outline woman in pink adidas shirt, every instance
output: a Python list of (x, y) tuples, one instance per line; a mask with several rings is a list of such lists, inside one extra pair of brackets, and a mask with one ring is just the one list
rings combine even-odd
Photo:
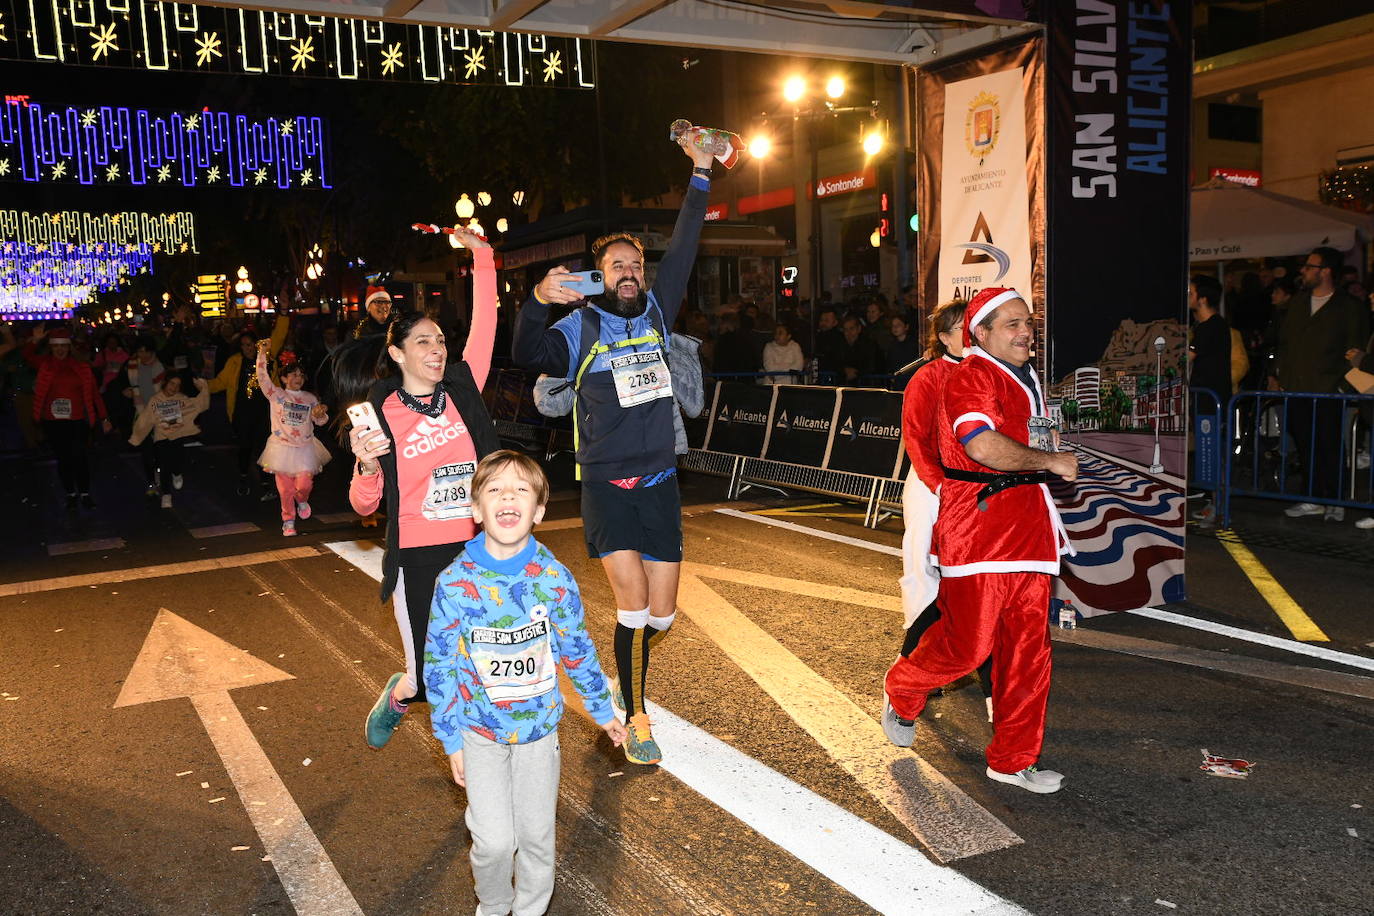
[(483, 239), (463, 229), (456, 234), (474, 257), (474, 307), (470, 333), (461, 360), (449, 365), (445, 338), (438, 325), (420, 312), (397, 316), (388, 327), (385, 350), (377, 360), (377, 378), (367, 394), (381, 429), (358, 426), (350, 432), (350, 444), (357, 459), (350, 487), (350, 503), (361, 516), (374, 513), (384, 498), (387, 506), (387, 529), (381, 597), (391, 597), (406, 656), (406, 671), (393, 675), (368, 716), (366, 734), (369, 745), (379, 749), (388, 741), (411, 702), (425, 701), (422, 651), (437, 577), (478, 531), (472, 517), (470, 485), (477, 461), (500, 446), (480, 393), (490, 369), (495, 330), (497, 298), (493, 251)]

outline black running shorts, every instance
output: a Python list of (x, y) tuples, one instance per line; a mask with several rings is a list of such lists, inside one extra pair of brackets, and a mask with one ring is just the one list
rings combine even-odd
[(645, 559), (667, 562), (680, 562), (682, 558), (682, 525), (680, 496), (676, 475), (650, 487), (626, 489), (609, 482), (582, 482), (581, 509), (589, 557), (597, 558), (618, 550), (635, 550), (644, 555)]

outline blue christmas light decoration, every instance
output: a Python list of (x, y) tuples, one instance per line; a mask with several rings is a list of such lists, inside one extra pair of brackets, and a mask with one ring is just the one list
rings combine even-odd
[(187, 187), (205, 186), (268, 187), (306, 189), (331, 188), (327, 127), (322, 118), (309, 116), (261, 116), (215, 111), (158, 112), (145, 109), (107, 106), (71, 106), (48, 109), (24, 95), (6, 95), (0, 111), (0, 178), (37, 183), (140, 186), (178, 183)]
[(135, 211), (100, 214), (78, 211), (34, 213), (16, 210), (0, 210), (0, 243), (19, 242), (34, 246), (97, 245), (121, 247), (147, 245), (153, 253), (192, 253), (197, 251), (194, 214), (187, 211), (157, 214)]
[(98, 292), (113, 291), (133, 276), (152, 273), (154, 256), (150, 245), (108, 246), (104, 245), (86, 246), (67, 245), (54, 248), (44, 245), (35, 246), (9, 241), (0, 247), (0, 288), (89, 287)]

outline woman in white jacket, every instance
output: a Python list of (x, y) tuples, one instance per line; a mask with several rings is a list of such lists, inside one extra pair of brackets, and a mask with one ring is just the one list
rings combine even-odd
[(790, 330), (786, 324), (778, 323), (774, 330), (774, 340), (764, 346), (762, 356), (762, 370), (766, 373), (792, 372), (792, 375), (768, 375), (759, 383), (773, 385), (799, 383), (801, 379), (801, 372), (805, 367), (804, 356), (799, 345), (792, 337)]

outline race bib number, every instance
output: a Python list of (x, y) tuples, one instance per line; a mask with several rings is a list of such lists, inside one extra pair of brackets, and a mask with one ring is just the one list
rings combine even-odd
[(179, 401), (158, 401), (156, 405), (160, 422), (165, 426), (171, 427), (178, 425), (182, 422), (182, 408)]
[(1028, 421), (1028, 447), (1047, 452), (1056, 452), (1053, 436), (1053, 421), (1048, 418), (1040, 417), (1031, 417)]
[(293, 428), (302, 429), (310, 422), (311, 405), (288, 401), (284, 401), (283, 406), (283, 420), (285, 424)]
[(619, 403), (622, 408), (628, 408), (660, 398), (671, 397), (672, 391), (670, 375), (661, 351), (656, 350), (651, 352), (627, 354), (611, 358), (609, 362)]
[[(526, 700), (543, 695), (557, 688), (556, 669), (551, 646), (549, 620), (542, 616), (523, 626), (506, 629), (479, 627), (473, 629), (468, 640), (469, 654), (478, 672), (487, 695), (494, 703)], [(532, 611), (532, 615), (547, 614), (541, 604)]]
[(72, 403), (70, 399), (64, 398), (54, 398), (51, 403), (51, 410), (52, 416), (56, 419), (64, 420), (72, 418)]
[(423, 517), (435, 521), (472, 517), (471, 494), (471, 483), (475, 468), (475, 462), (468, 462), (440, 466), (432, 469), (430, 486), (421, 510)]

